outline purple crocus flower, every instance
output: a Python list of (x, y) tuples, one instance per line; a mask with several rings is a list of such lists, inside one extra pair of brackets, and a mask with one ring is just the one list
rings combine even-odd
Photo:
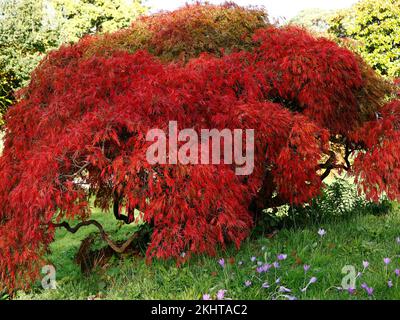
[(279, 254), (277, 257), (278, 260), (281, 261), (286, 259), (287, 258), (287, 254)]
[(277, 284), (281, 283), (280, 282), (280, 278), (277, 278), (275, 282)]
[(348, 288), (348, 290), (349, 294), (353, 295), (355, 292), (355, 288), (352, 287)]
[(218, 262), (221, 267), (224, 268), (225, 266), (225, 261), (222, 257)]
[(400, 275), (400, 269), (395, 269), (395, 271), (394, 271), (397, 277), (399, 277)]
[(305, 264), (303, 267), (304, 271), (306, 272), (310, 269), (310, 265)]
[(294, 296), (288, 295), (285, 296), (288, 300), (293, 301), (298, 299)]
[(391, 288), (393, 287), (393, 284), (392, 280), (389, 280), (388, 283), (388, 287)]
[(372, 287), (367, 287), (369, 286), (365, 283), (364, 282), (361, 286), (367, 293), (370, 297), (373, 294), (374, 290)]
[(275, 261), (273, 264), (273, 267), (277, 269), (280, 267), (279, 263)]
[(256, 271), (261, 274), (261, 273), (265, 272), (263, 266), (258, 266), (260, 267), (257, 267)]
[(256, 257), (254, 255), (253, 258), (252, 256), (250, 260), (253, 262), (257, 261), (256, 260)]
[(266, 282), (262, 284), (262, 288), (268, 289), (270, 287), (268, 283)]
[(361, 286), (361, 288), (366, 289), (368, 288), (367, 284), (365, 283), (364, 282)]
[(225, 294), (227, 290), (219, 290), (217, 293), (216, 298), (217, 296), (217, 300), (224, 300)]
[(387, 257), (388, 258), (384, 258), (383, 260), (386, 266), (387, 265), (391, 262), (391, 259)]
[(309, 286), (312, 284), (317, 282), (317, 278), (316, 277), (312, 277), (306, 286), (302, 289), (301, 290), (302, 292), (306, 292)]
[(326, 231), (325, 230), (321, 228), (321, 229), (318, 230), (318, 233), (320, 237), (323, 237), (326, 233)]
[(250, 287), (252, 284), (253, 283), (249, 280), (246, 280), (244, 284), (246, 287)]
[(287, 293), (291, 292), (291, 289), (287, 288), (283, 286), (280, 286), (279, 288), (279, 292), (283, 293)]
[(364, 261), (362, 262), (364, 269), (368, 268), (369, 264), (369, 262), (368, 261)]
[(271, 267), (271, 265), (267, 263), (263, 265), (262, 268), (264, 272), (268, 272)]
[(204, 300), (211, 300), (211, 296), (208, 294), (204, 294), (202, 298)]

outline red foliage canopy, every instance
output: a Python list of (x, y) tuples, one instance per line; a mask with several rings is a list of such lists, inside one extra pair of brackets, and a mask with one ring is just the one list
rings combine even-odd
[[(213, 7), (196, 5), (184, 8), (172, 14), (163, 14), (137, 21), (130, 30), (111, 35), (85, 38), (77, 44), (63, 47), (49, 55), (34, 72), (30, 85), (22, 92), (20, 101), (8, 111), (4, 152), (0, 161), (0, 286), (20, 287), (36, 277), (39, 264), (55, 233), (50, 222), (73, 218), (87, 219), (90, 214), (89, 199), (94, 197), (96, 205), (107, 211), (116, 201), (125, 208), (130, 220), (135, 209), (140, 210), (145, 221), (153, 226), (153, 231), (147, 253), (149, 258), (179, 257), (182, 252), (215, 254), (216, 247), (233, 241), (238, 247), (253, 226), (253, 211), (286, 203), (301, 204), (316, 196), (323, 186), (322, 180), (332, 169), (344, 169), (359, 178), (360, 187), (374, 200), (384, 192), (391, 198), (400, 198), (400, 164), (399, 141), (400, 101), (384, 102), (389, 92), (387, 85), (380, 79), (352, 52), (326, 39), (313, 37), (304, 30), (291, 27), (279, 28), (262, 24), (261, 13), (232, 6)], [(236, 176), (233, 165), (150, 165), (146, 159), (146, 151), (150, 144), (145, 138), (149, 129), (158, 128), (168, 132), (168, 121), (177, 121), (179, 129), (191, 128), (200, 133), (201, 129), (255, 129), (255, 170), (250, 176)], [(198, 54), (198, 48), (207, 48), (206, 44), (194, 45), (200, 26), (214, 36), (221, 16), (252, 27), (245, 29), (253, 35), (232, 36), (229, 32), (222, 40), (209, 37), (210, 47), (221, 46), (227, 52), (211, 50), (212, 54)], [(149, 30), (150, 34), (127, 50), (129, 41), (138, 30)], [(152, 32), (157, 22), (167, 27), (163, 32)], [(350, 155), (355, 156), (354, 169), (350, 168)], [(168, 47), (172, 41), (179, 50), (173, 51)], [(123, 45), (109, 47), (112, 41)], [(182, 52), (190, 54), (182, 60)]]

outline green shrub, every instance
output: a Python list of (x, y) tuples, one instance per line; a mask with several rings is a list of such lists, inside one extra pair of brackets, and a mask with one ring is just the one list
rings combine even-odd
[(308, 203), (302, 206), (284, 206), (280, 207), (276, 210), (266, 210), (263, 219), (275, 228), (288, 227), (302, 227), (309, 224), (314, 224), (319, 225), (326, 222), (330, 222), (348, 218), (355, 215), (363, 213), (367, 213), (375, 215), (384, 215), (389, 213), (393, 209), (394, 203), (384, 198), (378, 203), (367, 201), (364, 197), (359, 195), (356, 186), (352, 182), (341, 178), (339, 178), (322, 190), (320, 195)]

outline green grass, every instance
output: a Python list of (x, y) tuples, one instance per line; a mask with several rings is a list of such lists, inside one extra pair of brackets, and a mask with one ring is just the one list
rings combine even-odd
[[(226, 297), (234, 299), (284, 299), (274, 280), (281, 278), (281, 285), (293, 290), (290, 294), (300, 299), (400, 299), (400, 281), (393, 271), (400, 266), (400, 245), (395, 241), (400, 234), (400, 214), (396, 208), (386, 215), (374, 215), (369, 212), (362, 211), (349, 217), (336, 218), (323, 224), (311, 224), (304, 228), (284, 229), (271, 239), (265, 237), (251, 238), (244, 243), (239, 251), (232, 247), (217, 257), (197, 256), (178, 269), (174, 261), (157, 261), (148, 266), (142, 257), (126, 256), (122, 259), (114, 258), (104, 267), (97, 270), (88, 276), (81, 275), (80, 269), (74, 262), (74, 256), (82, 239), (95, 229), (82, 229), (74, 235), (62, 230), (57, 231), (56, 240), (52, 245), (48, 260), (56, 267), (58, 288), (54, 290), (42, 290), (38, 284), (28, 293), (19, 292), (16, 298), (23, 299), (89, 299), (95, 297), (105, 299), (201, 299), (203, 294), (208, 293), (215, 297), (216, 292), (221, 289), (227, 290)], [(342, 292), (335, 288), (340, 286), (344, 275), (340, 272), (345, 265), (353, 265), (357, 271), (362, 271), (362, 260), (368, 260), (370, 265), (356, 282), (357, 292), (352, 296), (346, 291)], [(111, 233), (114, 239), (125, 238), (135, 227), (129, 226), (119, 227), (110, 215), (95, 212), (94, 216), (105, 225), (107, 231)], [(287, 260), (281, 261), (279, 269), (273, 269), (263, 274), (258, 274), (256, 270), (257, 262), (251, 262), (251, 257), (255, 256), (257, 261), (273, 263), (279, 253), (287, 253)], [(317, 282), (310, 285), (306, 293), (300, 291), (313, 275), (318, 278)], [(360, 286), (364, 282), (374, 289), (374, 295), (370, 297)], [(327, 233), (322, 239), (317, 233), (319, 228), (324, 228)], [(218, 263), (218, 258), (224, 258), (227, 265), (223, 269)], [(383, 261), (386, 256), (393, 260), (386, 269)], [(310, 270), (305, 275), (303, 264), (311, 265)], [(260, 288), (265, 281), (271, 285), (269, 289)], [(393, 287), (389, 289), (387, 283), (389, 277), (393, 282)], [(250, 287), (243, 286), (246, 280), (253, 282)], [(244, 261), (241, 266), (238, 261)]]

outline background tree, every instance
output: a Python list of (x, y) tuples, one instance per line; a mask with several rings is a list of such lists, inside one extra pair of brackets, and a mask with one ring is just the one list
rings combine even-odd
[(1, 16), (0, 23), (0, 62), (4, 65), (5, 71), (14, 73), (21, 85), (26, 84), (32, 71), (48, 50), (55, 48), (59, 45), (57, 27), (54, 21), (50, 20), (43, 0), (5, 0), (0, 3), (0, 12)]
[(297, 15), (289, 21), (289, 24), (296, 25), (304, 27), (313, 32), (322, 33), (327, 31), (329, 27), (329, 22), (333, 15), (337, 12), (333, 10), (313, 9), (304, 9)]
[(342, 11), (331, 20), (329, 32), (341, 38), (350, 38), (356, 40), (356, 51), (376, 70), (381, 74), (385, 76), (396, 77), (400, 76), (400, 0), (362, 0), (351, 9)]
[(60, 27), (60, 43), (75, 42), (85, 35), (103, 32), (109, 32), (128, 27), (137, 16), (146, 12), (147, 8), (142, 5), (142, 0), (82, 0), (78, 1), (64, 0), (54, 0), (53, 6), (57, 15)]

